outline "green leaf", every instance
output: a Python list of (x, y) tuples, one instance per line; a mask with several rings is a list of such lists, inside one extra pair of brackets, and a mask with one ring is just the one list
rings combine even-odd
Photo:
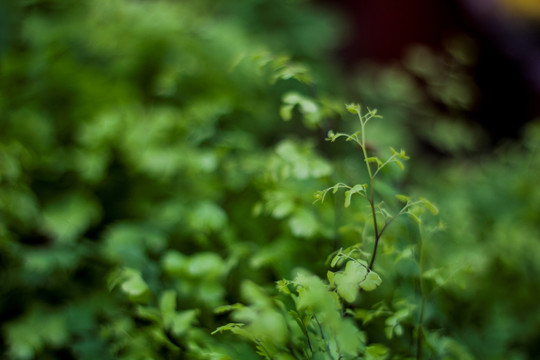
[(365, 280), (367, 272), (367, 268), (355, 261), (348, 261), (344, 271), (337, 272), (334, 276), (334, 281), (337, 288), (338, 294), (346, 301), (350, 303), (354, 302), (358, 294), (360, 288), (360, 284)]
[(198, 311), (191, 309), (193, 310), (188, 310), (180, 312), (176, 312), (172, 317), (170, 321), (170, 328), (175, 336), (180, 336), (186, 333), (190, 329), (192, 324), (195, 322)]
[(409, 158), (409, 156), (407, 156), (405, 150), (401, 149), (398, 153), (393, 147), (390, 147), (390, 152), (391, 150), (392, 155), (394, 155), (404, 160), (408, 160)]
[(352, 103), (344, 105), (346, 106), (346, 110), (351, 113), (356, 114), (360, 114), (361, 108), (359, 104)]
[(136, 312), (137, 316), (141, 318), (152, 322), (159, 323), (162, 318), (160, 313), (159, 310), (154, 307), (150, 307), (140, 306), (140, 305), (136, 307)]
[(352, 195), (356, 194), (360, 194), (364, 192), (367, 186), (368, 185), (362, 184), (358, 184), (354, 186), (349, 190), (345, 192), (345, 206), (346, 208), (350, 206), (351, 202)]
[(396, 194), (395, 197), (400, 201), (404, 203), (405, 203), (409, 202), (410, 198), (407, 196), (399, 194)]
[(345, 200), (344, 207), (346, 208), (350, 206), (351, 202), (351, 198), (353, 194), (350, 190), (349, 190), (345, 192)]
[(240, 303), (234, 303), (236, 304), (229, 305), (225, 305), (219, 306), (214, 309), (214, 313), (217, 314), (222, 314), (227, 312), (234, 311), (240, 309), (244, 307), (244, 305)]
[(292, 118), (292, 111), (295, 105), (291, 104), (288, 104), (281, 106), (279, 111), (281, 118), (285, 121), (290, 121)]
[(164, 317), (172, 315), (175, 312), (176, 308), (176, 291), (174, 290), (167, 290), (162, 293), (162, 295), (160, 301), (160, 310), (162, 314)]
[(130, 298), (134, 300), (139, 299), (150, 292), (148, 286), (138, 271), (133, 269), (126, 269), (125, 273), (126, 279), (120, 286), (121, 290), (130, 296)]
[(246, 325), (242, 323), (228, 323), (228, 324), (221, 326), (217, 328), (212, 333), (211, 331), (211, 335), (213, 335), (217, 333), (221, 333), (225, 331), (230, 331), (234, 333), (236, 329), (237, 329)]
[(390, 354), (388, 348), (381, 344), (371, 344), (373, 345), (369, 345), (366, 349), (366, 360), (383, 360), (387, 359)]
[(64, 196), (47, 205), (43, 211), (42, 227), (44, 232), (53, 238), (61, 242), (73, 242), (77, 240), (92, 223), (99, 219), (101, 210), (95, 200), (91, 197), (85, 194), (77, 193), (74, 193)]
[(407, 215), (409, 215), (416, 223), (420, 225), (422, 222), (420, 218), (416, 215), (413, 213), (409, 211), (407, 211)]
[(429, 210), (432, 215), (437, 215), (439, 214), (439, 210), (436, 205), (435, 205), (428, 200), (424, 198), (421, 198), (420, 200), (425, 207)]
[(381, 166), (383, 164), (381, 160), (379, 158), (375, 157), (369, 157), (365, 159), (366, 164), (367, 163), (374, 163), (378, 165), (376, 166)]
[(291, 295), (291, 292), (288, 287), (290, 283), (290, 281), (285, 279), (280, 279), (282, 280), (277, 281), (276, 285), (278, 290), (279, 291), (285, 294)]
[(394, 162), (392, 163), (395, 163), (402, 171), (406, 169), (405, 168), (402, 162), (396, 159), (391, 160)]
[(289, 220), (289, 225), (292, 232), (295, 236), (307, 238), (311, 237), (316, 234), (319, 228), (319, 224), (312, 212), (303, 209), (299, 209)]
[(335, 285), (335, 273), (331, 271), (327, 271), (327, 278), (329, 282), (330, 287), (334, 287)]
[(170, 275), (180, 276), (188, 272), (189, 259), (185, 255), (175, 250), (168, 250), (162, 258), (162, 266), (165, 272)]
[(306, 338), (310, 337), (309, 336), (308, 331), (305, 324), (304, 323), (297, 312), (293, 310), (290, 310), (288, 313), (292, 316), (297, 323)]
[(336, 140), (337, 136), (334, 132), (333, 130), (329, 130), (327, 136), (326, 140), (329, 141), (334, 142)]
[(337, 255), (334, 256), (331, 262), (330, 267), (335, 267), (342, 258), (342, 249), (340, 249)]
[(370, 271), (367, 275), (365, 279), (365, 280), (360, 283), (360, 287), (366, 291), (371, 291), (378, 287), (382, 282), (382, 280), (378, 274), (373, 271)]

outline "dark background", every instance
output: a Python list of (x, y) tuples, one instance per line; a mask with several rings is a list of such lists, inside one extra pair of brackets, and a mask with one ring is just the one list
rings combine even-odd
[(396, 0), (342, 0), (338, 1), (320, 0), (326, 5), (337, 7), (345, 18), (349, 19), (349, 28), (345, 44), (338, 52), (337, 57), (345, 68), (353, 66), (363, 59), (368, 59), (383, 63), (389, 63), (400, 59), (408, 47), (414, 44), (422, 44), (439, 51), (445, 39), (457, 35), (466, 35), (475, 41), (478, 53), (477, 62), (471, 74), (480, 90), (480, 99), (468, 118), (479, 124), (490, 134), (492, 145), (496, 145), (503, 139), (516, 138), (521, 135), (523, 125), (540, 114), (540, 30), (540, 21), (534, 17), (528, 18), (496, 6), (496, 1), (482, 1), (483, 8), (475, 7), (481, 3), (468, 0), (447, 0), (443, 1), (417, 0), (400, 1)]

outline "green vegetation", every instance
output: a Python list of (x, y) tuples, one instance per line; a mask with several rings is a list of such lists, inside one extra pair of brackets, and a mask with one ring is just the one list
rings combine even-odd
[[(433, 113), (406, 72), (394, 69), (371, 69), (372, 80), (354, 84), (339, 75), (328, 55), (339, 40), (335, 19), (309, 2), (299, 0), (189, 1), (86, 1), (45, 0), (2, 2), (0, 50), (0, 357), (12, 360), (41, 359), (369, 359), (533, 359), (540, 356), (539, 312), (535, 296), (540, 290), (540, 188), (539, 125), (531, 123), (524, 138), (489, 155), (467, 156), (481, 135), (463, 124), (453, 133), (448, 119), (433, 122)], [(457, 43), (448, 47), (458, 66), (442, 70), (435, 54), (429, 68), (417, 62), (428, 57), (408, 54), (406, 70), (434, 84), (431, 96), (436, 96), (462, 118), (475, 92), (465, 78), (455, 75), (467, 62)], [(432, 144), (453, 156), (434, 164), (420, 152), (412, 135), (421, 126), (433, 130)], [(365, 105), (343, 105), (356, 97)], [(383, 119), (366, 105), (378, 107)]]

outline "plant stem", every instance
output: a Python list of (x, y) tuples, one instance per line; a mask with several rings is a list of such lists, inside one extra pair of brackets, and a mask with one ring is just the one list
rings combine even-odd
[(321, 336), (321, 338), (325, 344), (328, 352), (329, 357), (333, 360), (334, 360), (334, 356), (333, 358), (329, 345), (329, 344), (325, 337), (322, 327), (320, 323), (315, 315), (313, 315), (313, 317), (318, 325)]
[(359, 114), (361, 126), (361, 140), (360, 144), (363, 154), (370, 181), (370, 194), (368, 199), (371, 209), (373, 221), (375, 240), (374, 246), (370, 262), (367, 270), (371, 270), (373, 267), (378, 247), (380, 236), (378, 229), (375, 207), (374, 200), (374, 177), (372, 173), (370, 163), (367, 161), (368, 157), (366, 148), (365, 143), (365, 123), (368, 122), (363, 120)]
[(373, 268), (376, 256), (381, 233), (379, 233), (378, 228), (376, 216), (375, 208), (373, 200), (373, 182), (371, 179), (371, 197), (369, 201), (371, 208), (374, 228), (375, 240), (373, 249), (370, 262), (368, 268), (371, 271)]
[(424, 261), (425, 255), (424, 253), (422, 227), (419, 223), (419, 250), (420, 254), (419, 265), (420, 276), (419, 281), (421, 297), (421, 302), (420, 313), (417, 328), (417, 339), (416, 343), (417, 351), (416, 359), (419, 360), (422, 358), (422, 340), (424, 336), (423, 325), (424, 312), (426, 301), (426, 295), (424, 289), (423, 275)]

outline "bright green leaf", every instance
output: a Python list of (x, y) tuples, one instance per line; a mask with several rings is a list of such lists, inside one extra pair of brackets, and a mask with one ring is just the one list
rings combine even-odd
[(372, 344), (366, 348), (366, 360), (383, 360), (387, 359), (390, 354), (388, 348), (381, 344)]
[(351, 113), (355, 114), (359, 114), (361, 109), (359, 104), (352, 103), (350, 104), (346, 104), (346, 110)]
[(373, 271), (370, 271), (367, 275), (365, 279), (365, 280), (360, 283), (360, 287), (366, 291), (371, 291), (378, 287), (382, 282), (382, 280), (378, 274)]

